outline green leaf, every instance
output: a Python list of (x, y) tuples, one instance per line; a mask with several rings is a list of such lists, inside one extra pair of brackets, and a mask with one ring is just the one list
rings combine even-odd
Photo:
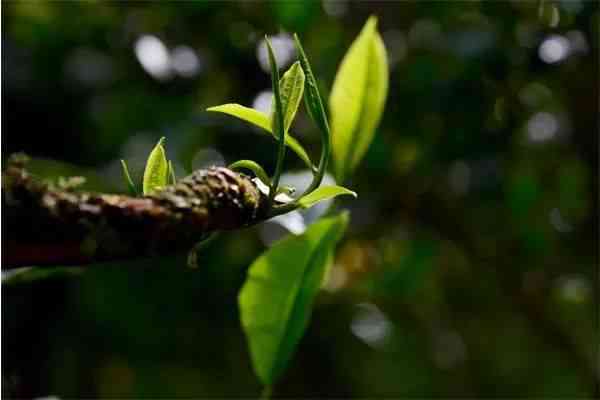
[(121, 160), (121, 163), (123, 175), (125, 181), (132, 196), (137, 196), (138, 194), (137, 190), (131, 178), (126, 162), (123, 160)]
[(294, 34), (295, 43), (299, 56), (301, 65), (305, 75), (305, 94), (304, 98), (306, 107), (311, 118), (315, 121), (322, 132), (329, 133), (329, 128), (326, 115), (318, 88), (317, 82), (307, 57), (297, 35)]
[(213, 112), (221, 112), (233, 116), (250, 123), (272, 134), (272, 129), (271, 129), (269, 116), (257, 110), (234, 103), (220, 105), (207, 108), (206, 111)]
[(337, 216), (323, 219), (315, 223), (301, 236), (290, 236), (276, 243), (256, 260), (250, 267), (247, 278), (238, 298), (240, 310), (241, 322), (248, 340), (254, 370), (264, 385), (273, 385), (284, 371), (309, 322), (312, 304), (321, 285), (325, 272), (332, 261), (334, 248), (346, 228), (348, 217), (346, 212)]
[(177, 179), (175, 173), (171, 160), (169, 160), (168, 163), (168, 174), (169, 182), (171, 185), (175, 185), (177, 183)]
[(163, 143), (166, 138), (162, 137), (149, 155), (146, 165), (143, 178), (143, 194), (146, 195), (150, 194), (153, 190), (158, 190), (164, 187), (168, 184), (168, 164)]
[(271, 181), (267, 174), (262, 167), (257, 163), (251, 160), (239, 160), (230, 165), (229, 164), (229, 169), (234, 170), (244, 169), (251, 170), (261, 181), (267, 185), (271, 186)]
[[(271, 126), (271, 121), (268, 115), (254, 109), (243, 106), (239, 104), (230, 103), (208, 108), (206, 111), (213, 112), (219, 112), (230, 115), (250, 123), (260, 128), (269, 133), (277, 140), (279, 139), (273, 132)], [(289, 134), (287, 134), (285, 140), (286, 145), (313, 171), (314, 167), (306, 151), (298, 141)]]
[(311, 183), (304, 193), (309, 193), (319, 186), (323, 178), (330, 157), (331, 137), (326, 115), (318, 88), (318, 86), (311, 67), (300, 41), (296, 33), (294, 36), (296, 46), (299, 56), (301, 65), (304, 71), (306, 77), (305, 82), (305, 96), (304, 94), (305, 105), (311, 118), (315, 121), (321, 132), (321, 154), (318, 169)]
[(270, 42), (266, 36), (265, 41), (267, 47), (271, 72), (274, 106), (275, 110), (272, 115), (272, 128), (274, 133), (279, 139), (277, 158), (275, 170), (273, 176), (271, 189), (269, 193), (269, 204), (271, 204), (273, 200), (279, 184), (280, 177), (282, 172), (286, 149), (285, 142), (286, 133), (284, 121), (284, 112), (280, 90), (280, 81), (278, 68), (273, 50)]
[(375, 17), (370, 17), (359, 35), (348, 50), (337, 72), (330, 96), (330, 105), (333, 151), (337, 182), (342, 182), (354, 170), (365, 154), (373, 138), (383, 112), (388, 88), (388, 68), (386, 51), (380, 36), (376, 29), (377, 21)]
[(321, 201), (334, 197), (342, 195), (350, 195), (356, 197), (358, 196), (355, 192), (343, 187), (339, 186), (323, 186), (316, 189), (312, 192), (307, 195), (302, 197), (298, 202), (302, 208), (308, 208)]
[[(280, 81), (279, 85), (280, 89), (282, 109), (284, 118), (284, 126), (286, 134), (287, 134), (296, 114), (299, 105), (303, 95), (305, 79), (305, 75), (301, 67), (300, 62), (297, 61), (285, 72)], [(272, 104), (275, 104), (275, 100), (273, 97)]]

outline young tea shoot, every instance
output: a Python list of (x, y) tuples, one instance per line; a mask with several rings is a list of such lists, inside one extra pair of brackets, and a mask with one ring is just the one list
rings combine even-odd
[[(328, 119), (310, 63), (298, 36), (294, 35), (299, 60), (293, 63), (280, 80), (274, 52), (266, 38), (273, 88), (273, 110), (270, 115), (233, 103), (208, 108), (207, 111), (225, 113), (250, 123), (271, 134), (278, 142), (276, 169), (272, 177), (254, 160), (240, 160), (230, 165), (230, 169), (251, 171), (268, 192), (271, 208), (267, 215), (271, 217), (289, 212), (299, 208), (309, 208), (321, 201), (342, 195), (357, 196), (355, 192), (338, 185), (321, 186), (332, 153), (335, 160), (335, 174), (338, 182), (344, 182), (356, 168), (371, 143), (383, 112), (388, 86), (387, 55), (380, 36), (376, 29), (377, 19), (371, 16), (345, 56), (338, 70), (329, 102), (332, 118)], [(264, 386), (267, 398), (272, 392), (272, 387), (284, 372), (309, 322), (312, 305), (327, 270), (332, 263), (334, 250), (348, 223), (348, 214), (341, 213), (336, 216), (323, 218), (314, 223), (300, 236), (291, 235), (275, 243), (249, 266), (247, 278), (238, 298), (242, 324), (248, 341), (254, 370)], [(307, 190), (297, 198), (282, 204), (275, 201), (277, 193), (287, 192), (288, 188), (279, 186), (286, 146), (290, 148), (304, 163), (314, 176)], [(305, 150), (289, 132), (302, 97), (306, 110), (319, 131), (321, 139), (321, 153), (318, 165), (314, 165)]]

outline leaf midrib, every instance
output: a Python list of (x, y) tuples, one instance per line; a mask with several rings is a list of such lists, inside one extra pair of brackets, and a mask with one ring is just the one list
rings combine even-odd
[[(287, 316), (281, 338), (277, 346), (275, 361), (271, 367), (270, 374), (268, 374), (272, 377), (274, 372), (281, 361), (280, 354), (282, 345), (288, 335), (290, 325), (289, 321), (293, 318), (289, 318), (296, 313), (298, 293), (305, 280), (318, 252), (323, 245), (324, 241), (322, 240), (315, 248), (308, 260), (307, 265), (302, 274), (302, 279), (300, 279), (293, 289), (293, 299), (290, 312), (286, 314)], [(337, 221), (328, 229), (323, 236), (324, 238), (330, 235), (333, 229), (337, 226)]]
[[(356, 121), (356, 125), (353, 129), (348, 142), (350, 144), (354, 142), (359, 133), (360, 128), (363, 124), (362, 122), (364, 118), (366, 107), (365, 101), (363, 100), (367, 95), (367, 91), (369, 84), (369, 74), (372, 69), (371, 61), (367, 62), (367, 66), (365, 72), (365, 76), (362, 93), (363, 93), (363, 98), (361, 102), (359, 117)], [(354, 168), (352, 165), (357, 146), (353, 146), (349, 145), (343, 165), (340, 178), (345, 178), (346, 173)], [(368, 45), (368, 61), (372, 58), (371, 52), (373, 45), (373, 39), (375, 32), (372, 32)], [(340, 184), (344, 184), (341, 181)]]

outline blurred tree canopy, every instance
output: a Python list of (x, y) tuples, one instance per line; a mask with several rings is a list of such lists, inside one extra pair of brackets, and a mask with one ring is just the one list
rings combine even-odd
[[(278, 59), (289, 64), (294, 58), (290, 33), (300, 34), (326, 99), (340, 60), (368, 16), (376, 14), (390, 62), (390, 90), (382, 123), (363, 163), (350, 184), (360, 198), (341, 203), (351, 211), (350, 227), (316, 305), (311, 325), (274, 396), (313, 397), (589, 397), (598, 393), (598, 78), (599, 6), (594, 1), (410, 2), (296, 1), (263, 2), (53, 2), (11, 1), (2, 3), (2, 159), (19, 150), (35, 156), (34, 169), (40, 176), (85, 175), (89, 189), (125, 192), (118, 159), (126, 158), (138, 183), (148, 152), (160, 136), (166, 136), (168, 154), (179, 177), (204, 166), (251, 157), (274, 169), (274, 142), (244, 124), (204, 112), (206, 107), (236, 99), (247, 106), (269, 108), (270, 79), (262, 42), (265, 33), (273, 36)], [(98, 266), (81, 273), (57, 274), (44, 280), (15, 279), (2, 289), (2, 394), (23, 397), (54, 395), (62, 397), (253, 397), (261, 388), (252, 371), (235, 301), (249, 264), (282, 230), (272, 223), (259, 227), (228, 234), (201, 253), (199, 270), (186, 269), (184, 256)], [(303, 110), (293, 130), (317, 159), (319, 138)], [(285, 169), (300, 170), (303, 164), (290, 156)]]

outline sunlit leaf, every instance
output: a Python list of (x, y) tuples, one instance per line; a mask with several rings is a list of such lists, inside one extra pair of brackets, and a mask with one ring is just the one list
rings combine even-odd
[(207, 108), (206, 111), (213, 112), (221, 112), (233, 116), (250, 123), (272, 134), (272, 130), (270, 126), (269, 116), (255, 109), (234, 103), (220, 105)]
[(239, 302), (241, 321), (248, 340), (253, 364), (256, 373), (264, 385), (272, 385), (281, 376), (308, 324), (314, 299), (320, 288), (327, 266), (331, 264), (334, 248), (344, 231), (349, 217), (345, 213), (338, 216), (326, 218), (314, 224), (301, 236), (290, 236), (276, 243), (253, 263), (248, 272), (248, 276), (239, 296)]
[(299, 200), (299, 204), (304, 208), (308, 208), (321, 201), (326, 200), (330, 198), (342, 195), (349, 195), (357, 197), (356, 193), (346, 188), (339, 186), (323, 186), (318, 188), (309, 194), (303, 197)]
[[(269, 133), (277, 140), (279, 139), (273, 132), (271, 126), (271, 121), (268, 115), (254, 109), (243, 106), (239, 104), (231, 103), (208, 108), (207, 111), (216, 112), (220, 112), (240, 119), (250, 123), (260, 128)], [(312, 170), (314, 168), (308, 155), (300, 143), (289, 134), (287, 134), (285, 140), (286, 145)]]
[(165, 138), (162, 137), (149, 155), (146, 165), (143, 178), (143, 194), (146, 195), (155, 190), (158, 190), (164, 187), (168, 184), (168, 163), (163, 145)]
[(376, 29), (377, 21), (375, 17), (370, 17), (366, 24), (344, 57), (336, 75), (330, 97), (331, 127), (334, 160), (337, 180), (341, 182), (354, 170), (365, 154), (372, 140), (384, 109), (388, 86), (388, 68), (386, 51), (380, 36)]
[[(305, 75), (301, 67), (300, 62), (297, 61), (285, 72), (281, 79), (279, 84), (280, 90), (282, 109), (284, 120), (284, 124), (285, 132), (287, 133), (293, 121), (304, 92)], [(273, 99), (272, 104), (275, 104), (275, 99)]]

